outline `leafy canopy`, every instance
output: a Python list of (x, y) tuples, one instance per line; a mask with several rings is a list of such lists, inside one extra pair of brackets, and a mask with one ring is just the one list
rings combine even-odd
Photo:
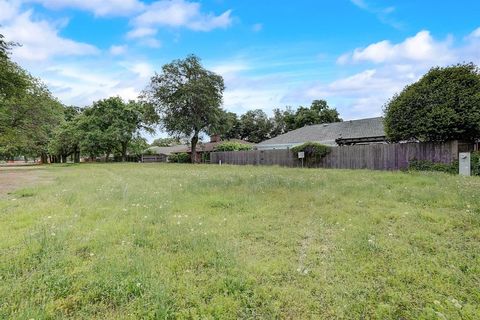
[(199, 133), (207, 131), (209, 127), (214, 126), (218, 123), (222, 112), (221, 106), (224, 88), (224, 82), (222, 77), (206, 69), (202, 66), (198, 57), (191, 55), (184, 59), (174, 61), (161, 67), (163, 72), (152, 77), (150, 85), (144, 92), (145, 100), (154, 105), (160, 116), (162, 126), (168, 133), (177, 136), (186, 136), (191, 137), (192, 155), (194, 155)]
[(220, 144), (215, 147), (215, 151), (245, 151), (252, 150), (252, 146), (251, 145), (233, 141), (227, 141)]
[(473, 140), (480, 137), (480, 76), (479, 69), (473, 64), (461, 64), (443, 68), (437, 67), (432, 69), (417, 82), (404, 88), (402, 92), (394, 96), (385, 107), (385, 128), (388, 138), (392, 141), (396, 142), (404, 140), (435, 141), (460, 140)]

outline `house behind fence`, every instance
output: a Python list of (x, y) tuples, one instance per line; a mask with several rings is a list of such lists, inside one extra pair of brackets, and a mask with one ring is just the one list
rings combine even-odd
[[(473, 147), (469, 144), (461, 143), (457, 141), (452, 141), (441, 143), (412, 143), (378, 144), (344, 146), (332, 147), (331, 152), (322, 159), (316, 167), (327, 168), (358, 169), (392, 170), (407, 169), (411, 160), (426, 160), (438, 163), (451, 163), (458, 159), (458, 152), (467, 151)], [(300, 167), (302, 164), (298, 157), (289, 149), (276, 149), (272, 150), (261, 150), (226, 152), (211, 152), (211, 163), (217, 163), (243, 165), (276, 165), (292, 167)]]

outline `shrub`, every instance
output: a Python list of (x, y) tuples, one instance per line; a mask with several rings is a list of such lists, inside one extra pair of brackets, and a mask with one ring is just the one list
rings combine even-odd
[(243, 151), (252, 150), (252, 146), (247, 144), (243, 144), (238, 142), (223, 142), (215, 147), (215, 151)]
[(190, 154), (183, 152), (179, 153), (171, 154), (172, 155), (168, 156), (168, 161), (174, 163), (187, 163), (191, 162)]
[(471, 157), (471, 174), (474, 176), (480, 176), (480, 151), (475, 151), (477, 152), (472, 152)]
[[(411, 160), (408, 169), (414, 171), (435, 171), (448, 173), (453, 174), (458, 174), (459, 170), (459, 165), (458, 160), (450, 164), (440, 163), (435, 163), (431, 161), (423, 160)], [(476, 151), (471, 153), (471, 176), (480, 176), (480, 151)]]
[(306, 165), (309, 166), (316, 164), (331, 151), (331, 148), (322, 144), (313, 142), (308, 142), (291, 148), (291, 151), (296, 154), (299, 152), (304, 152)]
[(451, 164), (439, 163), (437, 163), (426, 160), (410, 160), (408, 170), (417, 171), (432, 171), (443, 172), (453, 174), (457, 174), (459, 169), (458, 168), (458, 160)]

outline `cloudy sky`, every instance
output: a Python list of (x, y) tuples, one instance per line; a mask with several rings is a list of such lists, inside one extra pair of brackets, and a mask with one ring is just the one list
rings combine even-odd
[(215, 0), (203, 1), (193, 0), (0, 0), (0, 32), (8, 39), (21, 43), (22, 47), (15, 49), (12, 58), (47, 83), (54, 94), (65, 104), (85, 106), (98, 99), (114, 95), (135, 99), (147, 84), (151, 75), (165, 63), (192, 53), (201, 57), (206, 67), (222, 75), (226, 83), (224, 108), (240, 113), (259, 107), (269, 113), (275, 107), (307, 105), (314, 99), (324, 99), (337, 108), (344, 119), (353, 119), (380, 115), (385, 102), (405, 85), (416, 80), (431, 67), (472, 61), (480, 65), (480, 0), (399, 0), (395, 1), (365, 0), (299, 0), (295, 1)]

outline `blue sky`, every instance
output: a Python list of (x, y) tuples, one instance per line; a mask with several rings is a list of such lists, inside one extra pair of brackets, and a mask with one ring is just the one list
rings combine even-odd
[(345, 120), (381, 115), (384, 103), (407, 84), (415, 81), (431, 67), (472, 61), (480, 65), (480, 1), (414, 1), (338, 0), (334, 1), (306, 0), (289, 1), (217, 0), (204, 1), (172, 0), (147, 1), (136, 0), (0, 0), (0, 31), (9, 39), (20, 42), (23, 46), (14, 50), (13, 59), (45, 81), (63, 103), (84, 106), (111, 95), (119, 95), (127, 99), (136, 98), (154, 72), (160, 70), (163, 64), (191, 53), (198, 55), (206, 67), (222, 75), (226, 84), (224, 108), (240, 113), (259, 107), (269, 113), (276, 107), (307, 105), (314, 99), (325, 99), (338, 110)]

